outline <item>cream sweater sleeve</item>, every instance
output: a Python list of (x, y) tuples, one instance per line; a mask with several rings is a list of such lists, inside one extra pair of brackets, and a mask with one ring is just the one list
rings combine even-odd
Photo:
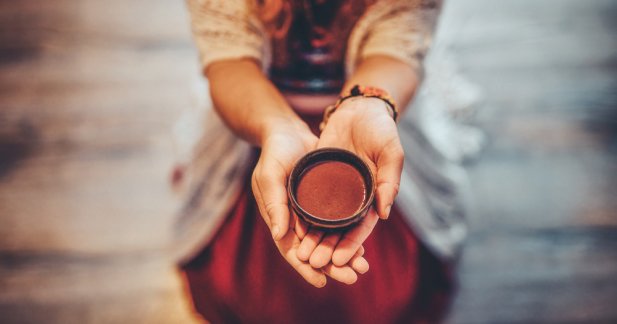
[(384, 55), (396, 58), (410, 65), (420, 72), (422, 68), (422, 61), (430, 46), (434, 29), (441, 6), (441, 0), (380, 0), (369, 8), (356, 25), (348, 41), (348, 50), (346, 60), (346, 70), (348, 75), (352, 73), (363, 58), (373, 55)]
[[(349, 38), (346, 59), (346, 71), (349, 76), (364, 57), (374, 55), (386, 55), (399, 59), (420, 71), (423, 58), (431, 44), (433, 32), (441, 5), (441, 0), (380, 0), (370, 6), (354, 28)], [(269, 38), (262, 23), (251, 10), (247, 0), (187, 0), (191, 21), (193, 36), (200, 55), (200, 61), (203, 68), (218, 60), (240, 58), (252, 58), (260, 62), (264, 71), (269, 67), (270, 59)]]
[(265, 31), (260, 21), (251, 11), (246, 0), (187, 0), (191, 21), (192, 34), (200, 56), (200, 63), (204, 69), (213, 62), (226, 59), (247, 58), (252, 58), (258, 61), (265, 69), (269, 60), (267, 38)]

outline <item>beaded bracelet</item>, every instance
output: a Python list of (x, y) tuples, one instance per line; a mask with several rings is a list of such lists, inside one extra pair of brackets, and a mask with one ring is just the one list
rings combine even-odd
[(348, 94), (341, 95), (341, 97), (337, 100), (335, 104), (328, 106), (325, 110), (323, 119), (319, 126), (320, 132), (324, 128), (330, 117), (343, 102), (348, 99), (355, 97), (376, 98), (381, 100), (385, 102), (387, 106), (392, 113), (392, 116), (396, 123), (398, 116), (398, 110), (396, 105), (394, 101), (386, 91), (380, 88), (367, 86), (355, 85), (350, 89)]

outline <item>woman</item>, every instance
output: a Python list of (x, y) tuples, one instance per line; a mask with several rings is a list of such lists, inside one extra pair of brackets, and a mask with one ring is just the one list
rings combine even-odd
[[(463, 176), (458, 168), (444, 159), (419, 132), (412, 112), (408, 112), (397, 127), (394, 114), (382, 99), (359, 96), (344, 101), (330, 116), (320, 134), (317, 129), (325, 107), (357, 85), (369, 86), (389, 95), (403, 112), (410, 102), (419, 83), (422, 59), (428, 47), (440, 4), (433, 1), (344, 1), (297, 0), (293, 1), (227, 1), (189, 0), (194, 35), (216, 113), (210, 115), (204, 134), (187, 171), (190, 197), (177, 225), (178, 249), (183, 257), (183, 266), (196, 310), (213, 322), (407, 322), (436, 321), (442, 313), (450, 284), (447, 263), (455, 254), (463, 233), (460, 191), (458, 184)], [(361, 224), (342, 234), (326, 234), (301, 222), (289, 211), (285, 183), (295, 161), (307, 152), (320, 147), (339, 147), (353, 151), (367, 162), (376, 174), (377, 188), (375, 205)], [(247, 142), (261, 150), (252, 149)]]

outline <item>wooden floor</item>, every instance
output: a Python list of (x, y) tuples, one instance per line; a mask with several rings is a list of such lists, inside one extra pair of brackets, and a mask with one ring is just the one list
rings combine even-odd
[[(180, 202), (167, 188), (167, 177), (173, 154), (170, 131), (173, 120), (191, 104), (191, 90), (197, 73), (196, 55), (190, 39), (186, 12), (182, 1), (150, 0), (121, 1), (70, 0), (0, 0), (0, 323), (33, 323), (188, 322), (192, 319), (180, 281), (166, 252), (169, 225)], [(608, 0), (583, 1), (573, 0), (451, 0), (447, 15), (450, 33), (447, 37), (465, 75), (482, 86), (487, 97), (474, 120), (488, 134), (489, 144), (477, 161), (469, 165), (477, 208), (470, 218), (471, 232), (459, 269), (460, 286), (448, 323), (617, 322), (617, 19), (617, 2)]]
[(452, 48), (469, 78), (481, 84), (486, 92), (486, 103), (475, 120), (488, 133), (489, 145), (477, 163), (469, 167), (475, 192), (476, 212), (471, 219), (472, 228), (460, 269), (460, 291), (450, 318), (452, 323), (551, 322), (578, 322), (582, 323), (617, 322), (617, 37), (617, 3), (613, 1), (520, 1), (471, 0), (467, 1), (451, 1), (457, 12), (451, 15), (459, 29)]

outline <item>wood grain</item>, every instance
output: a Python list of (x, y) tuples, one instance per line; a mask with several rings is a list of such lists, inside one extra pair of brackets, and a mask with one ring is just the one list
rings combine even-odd
[(189, 37), (187, 17), (182, 2), (160, 1), (1, 1), (0, 3), (0, 204), (0, 323), (104, 323), (117, 322), (188, 323), (194, 321), (179, 277), (167, 251), (170, 226), (179, 203), (168, 188), (168, 176), (173, 160), (170, 132), (173, 121), (190, 103), (191, 83), (197, 71), (196, 56)]
[(617, 312), (614, 306), (617, 299), (617, 80), (616, 2), (612, 1), (474, 1), (450, 1), (452, 23), (451, 46), (465, 75), (482, 86), (486, 94), (486, 101), (473, 120), (486, 131), (490, 143), (477, 162), (469, 166), (476, 203), (475, 213), (470, 216), (471, 231), (459, 268), (460, 287), (448, 323), (607, 323), (617, 321)]
[[(191, 89), (198, 71), (196, 54), (190, 39), (187, 14), (181, 1), (0, 0), (0, 323), (98, 323), (121, 322), (184, 323), (194, 321), (182, 283), (167, 252), (170, 225), (180, 203), (167, 188), (168, 173), (175, 157), (170, 138), (171, 124), (191, 102)], [(448, 323), (617, 322), (617, 199), (617, 44), (615, 40), (617, 7), (614, 1), (532, 0), (451, 0), (444, 19), (449, 26), (443, 37), (458, 60), (465, 75), (482, 86), (487, 98), (472, 121), (485, 129), (490, 142), (478, 160), (469, 165), (477, 208), (470, 218), (471, 232), (459, 269), (460, 287)]]

